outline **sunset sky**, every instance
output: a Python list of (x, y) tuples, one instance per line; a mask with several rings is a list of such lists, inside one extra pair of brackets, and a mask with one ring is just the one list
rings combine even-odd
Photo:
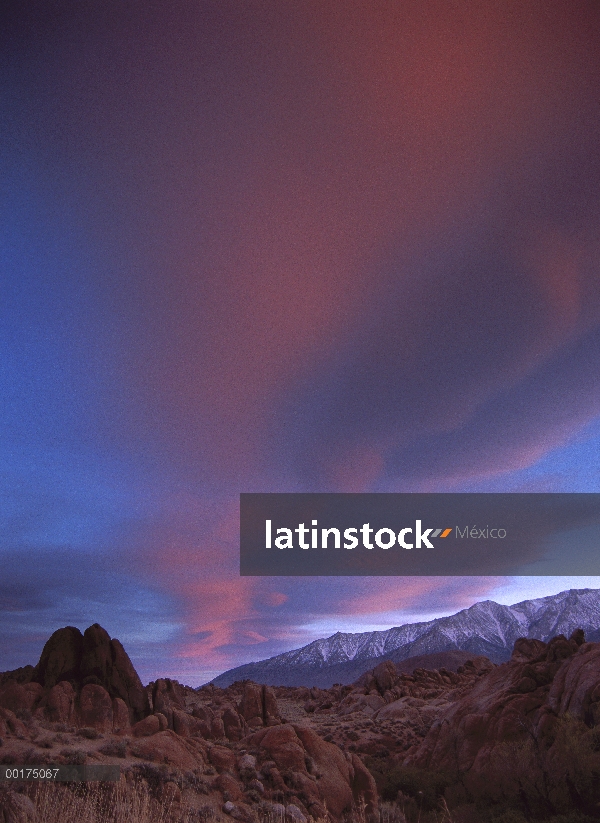
[(2, 480), (0, 560), (0, 671), (36, 662), (46, 638), (58, 627), (98, 622), (123, 643), (144, 681), (167, 675), (197, 686), (230, 667), (276, 654), (338, 631), (362, 631), (447, 614), (487, 598), (509, 603), (574, 587), (600, 587), (600, 578), (240, 578), (239, 573), (239, 492), (316, 491), (600, 491), (600, 4), (595, 0), (303, 0), (101, 0), (13, 0), (3, 9), (0, 30), (0, 279), (0, 468)]

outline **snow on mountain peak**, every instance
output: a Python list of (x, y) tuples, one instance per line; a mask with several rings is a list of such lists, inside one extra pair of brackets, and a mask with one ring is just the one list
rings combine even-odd
[(297, 670), (298, 678), (310, 678), (309, 672), (321, 672), (355, 662), (371, 661), (391, 655), (397, 661), (414, 656), (458, 649), (487, 656), (496, 662), (508, 659), (517, 637), (530, 637), (546, 641), (556, 634), (570, 635), (576, 628), (582, 628), (591, 639), (600, 639), (600, 589), (571, 589), (557, 594), (524, 601), (508, 606), (490, 600), (480, 601), (452, 615), (422, 622), (393, 627), (387, 630), (358, 633), (337, 632), (329, 637), (316, 640), (303, 647), (260, 662), (248, 664), (226, 672), (213, 681), (218, 686), (249, 677), (259, 682), (278, 683), (291, 683)]

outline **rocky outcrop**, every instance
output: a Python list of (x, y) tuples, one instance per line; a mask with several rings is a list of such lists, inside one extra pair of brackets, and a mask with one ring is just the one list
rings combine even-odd
[(84, 631), (80, 667), (80, 676), (82, 684), (92, 683), (103, 686), (112, 698), (120, 698), (132, 709), (132, 719), (142, 718), (149, 708), (146, 692), (134, 667), (119, 640), (110, 638), (107, 632), (98, 624), (94, 624)]
[(184, 689), (177, 681), (166, 678), (160, 678), (152, 686), (151, 698), (152, 708), (154, 712), (159, 712), (167, 718), (168, 728), (173, 729), (173, 710), (181, 710), (185, 708), (185, 702)]
[(569, 640), (560, 634), (548, 643), (526, 639), (517, 639), (511, 661), (499, 666), (480, 679), (469, 693), (446, 710), (434, 723), (420, 746), (406, 758), (405, 765), (482, 777), (489, 775), (497, 760), (496, 754), (508, 744), (534, 743), (541, 751), (548, 751), (553, 745), (559, 720), (567, 716), (584, 724), (595, 725), (600, 721), (600, 644), (585, 643), (581, 632), (575, 632)]
[(322, 740), (312, 729), (300, 725), (285, 724), (255, 732), (248, 740), (249, 745), (260, 748), (262, 756), (269, 758), (262, 768), (266, 785), (281, 789), (282, 785), (297, 792), (298, 805), (316, 818), (324, 816), (325, 805), (335, 819), (340, 817), (362, 798), (366, 802), (368, 811), (374, 811), (377, 807), (377, 792), (373, 778), (358, 757), (344, 754), (338, 747)]
[[(69, 683), (78, 694), (89, 685), (101, 687), (111, 698), (123, 701), (130, 711), (132, 720), (141, 719), (149, 710), (148, 698), (137, 673), (119, 641), (111, 638), (101, 626), (94, 624), (82, 634), (76, 627), (66, 627), (55, 632), (45, 644), (40, 659), (31, 676), (31, 683), (22, 687), (29, 690), (39, 684), (46, 695), (62, 683)], [(61, 717), (67, 718), (68, 712), (60, 711)], [(4, 705), (2, 694), (6, 689), (0, 692), (0, 703)], [(37, 692), (36, 696), (40, 702), (43, 695)]]
[(15, 711), (21, 710), (32, 711), (39, 701), (43, 694), (44, 690), (40, 684), (36, 683), (31, 683), (21, 684), (13, 680), (8, 680), (0, 689), (0, 705), (5, 708)]
[(71, 724), (76, 720), (76, 708), (75, 706), (76, 694), (71, 682), (64, 680), (59, 682), (43, 694), (35, 713), (37, 717), (43, 718), (55, 722)]
[(239, 708), (239, 713), (251, 728), (276, 725), (281, 722), (274, 690), (270, 687), (250, 682), (244, 684), (244, 689)]
[(0, 708), (0, 737), (13, 736), (19, 739), (25, 739), (27, 736), (27, 729), (23, 722), (19, 720), (13, 712), (7, 709)]
[[(364, 801), (369, 812), (377, 808), (377, 792), (372, 776), (355, 752), (345, 752), (306, 726), (284, 721), (274, 689), (250, 682), (236, 684), (224, 691), (212, 687), (197, 692), (169, 678), (159, 679), (144, 690), (123, 649), (96, 624), (82, 634), (71, 626), (58, 631), (49, 639), (29, 680), (4, 679), (0, 688), (0, 744), (5, 762), (30, 764), (73, 764), (118, 762), (129, 778), (142, 777), (158, 800), (168, 798), (175, 806), (181, 802), (185, 786), (210, 797), (210, 803), (233, 819), (252, 823), (266, 811), (288, 822), (306, 823), (311, 816), (337, 823), (358, 803)], [(320, 708), (344, 697), (340, 690), (302, 692), (302, 699), (311, 698)], [(378, 703), (386, 705), (386, 700), (377, 692)], [(388, 686), (377, 671), (381, 688)]]
[(171, 765), (179, 769), (190, 770), (197, 768), (202, 759), (200, 750), (191, 747), (174, 732), (168, 729), (149, 736), (140, 737), (131, 743), (130, 751), (134, 757), (155, 763)]
[(80, 666), (83, 643), (83, 636), (79, 629), (69, 626), (55, 631), (44, 646), (40, 659), (34, 671), (32, 680), (39, 683), (46, 689), (50, 689), (60, 681), (77, 681), (81, 679)]
[(131, 722), (143, 718), (149, 711), (148, 697), (132, 664), (119, 641), (111, 638), (103, 628), (95, 624), (82, 633), (76, 627), (66, 627), (55, 632), (46, 643), (36, 667), (25, 667), (17, 672), (20, 678), (2, 676), (0, 690), (0, 706), (15, 712), (29, 712), (41, 719), (93, 728), (100, 732), (128, 732)]
[(79, 696), (78, 707), (78, 725), (93, 728), (100, 732), (108, 733), (112, 732), (113, 726), (113, 706), (111, 698), (106, 689), (98, 685), (89, 683), (83, 687)]

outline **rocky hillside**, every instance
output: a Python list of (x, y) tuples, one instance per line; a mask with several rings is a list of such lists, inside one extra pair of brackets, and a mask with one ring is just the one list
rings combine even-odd
[[(168, 679), (160, 679), (144, 688), (121, 645), (96, 624), (82, 634), (71, 626), (54, 633), (45, 646), (38, 665), (3, 674), (0, 680), (0, 763), (14, 765), (119, 764), (126, 781), (142, 781), (153, 789), (157, 802), (168, 801), (172, 819), (181, 819), (183, 804), (203, 818), (240, 820), (249, 823), (265, 816), (305, 823), (309, 817), (338, 821), (362, 800), (372, 813), (378, 808), (375, 781), (358, 756), (322, 739), (308, 724), (288, 722), (282, 717), (272, 688), (246, 682), (226, 691), (210, 688), (200, 693)], [(14, 792), (0, 791), (0, 811), (15, 807)]]
[[(96, 624), (82, 635), (73, 628), (61, 629), (50, 638), (37, 665), (0, 675), (0, 762), (4, 764), (120, 764), (123, 793), (143, 788), (157, 808), (156, 818), (164, 822), (237, 820), (246, 823), (309, 823), (313, 820), (361, 823), (471, 823), (543, 821), (589, 823), (600, 816), (600, 643), (586, 642), (582, 629), (544, 641), (518, 637), (509, 661), (498, 665), (483, 656), (438, 658), (435, 669), (383, 660), (352, 684), (330, 687), (275, 687), (241, 680), (224, 689), (209, 683), (197, 691), (165, 678), (143, 687), (122, 647)], [(32, 787), (22, 786), (23, 795), (0, 786), (0, 820), (36, 821)]]
[(480, 602), (451, 616), (421, 623), (409, 624), (384, 631), (350, 634), (337, 633), (329, 638), (318, 640), (300, 649), (291, 651), (260, 662), (247, 664), (227, 671), (211, 682), (223, 688), (238, 680), (248, 679), (271, 685), (330, 687), (335, 683), (351, 684), (365, 671), (388, 659), (399, 662), (415, 656), (458, 650), (467, 652), (469, 656), (483, 655), (498, 663), (509, 659), (515, 641), (522, 636), (546, 641), (558, 634), (570, 635), (577, 627), (583, 628), (590, 640), (600, 639), (600, 591), (591, 589), (565, 591), (559, 594), (506, 606), (490, 601)]

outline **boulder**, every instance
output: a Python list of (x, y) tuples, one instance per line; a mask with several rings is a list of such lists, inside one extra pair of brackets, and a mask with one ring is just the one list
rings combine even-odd
[(212, 722), (214, 718), (214, 713), (209, 707), (201, 705), (197, 705), (193, 707), (192, 716), (204, 722), (209, 726)]
[(211, 739), (220, 740), (225, 738), (225, 730), (223, 721), (221, 717), (215, 717), (211, 724), (209, 738)]
[(537, 658), (543, 653), (546, 648), (547, 644), (540, 640), (528, 638), (518, 638), (514, 644), (511, 660), (518, 662), (526, 662)]
[(78, 715), (79, 725), (94, 728), (98, 731), (105, 733), (112, 733), (113, 723), (113, 719), (112, 700), (106, 689), (101, 686), (94, 684), (89, 684), (84, 686), (79, 697), (79, 710)]
[[(552, 744), (558, 718), (565, 717), (591, 725), (600, 721), (600, 644), (581, 642), (581, 635), (576, 633), (568, 640), (561, 634), (547, 643), (523, 638), (516, 641), (512, 659), (490, 671), (478, 680), (470, 691), (444, 711), (433, 724), (419, 747), (404, 760), (405, 765), (467, 774), (481, 786), (494, 782), (494, 763), (505, 745), (535, 745), (545, 752)], [(381, 712), (392, 710), (393, 703)]]
[(190, 737), (198, 734), (202, 735), (205, 725), (202, 721), (194, 717), (190, 714), (180, 709), (173, 709), (173, 728), (176, 733), (183, 737)]
[(132, 729), (132, 733), (134, 737), (148, 737), (158, 733), (167, 729), (167, 722), (165, 717), (160, 713), (155, 713), (157, 714), (150, 715), (135, 724)]
[(9, 709), (14, 712), (21, 710), (27, 710), (33, 712), (36, 706), (43, 694), (43, 687), (38, 683), (31, 683), (21, 684), (14, 680), (8, 680), (2, 687), (0, 691), (0, 706)]
[(263, 718), (265, 725), (269, 726), (279, 724), (281, 720), (276, 697), (274, 690), (269, 686), (264, 685), (263, 688)]
[(232, 706), (227, 706), (223, 712), (221, 720), (222, 719), (225, 735), (229, 741), (238, 741), (243, 737), (246, 732), (247, 727), (244, 720)]
[(208, 758), (210, 762), (219, 772), (227, 770), (228, 771), (233, 771), (235, 766), (235, 755), (233, 751), (222, 746), (214, 745), (208, 750)]
[[(291, 786), (313, 816), (322, 816), (325, 805), (334, 820), (339, 820), (362, 796), (366, 802), (370, 812), (377, 812), (377, 794), (373, 778), (357, 756), (346, 755), (335, 745), (324, 741), (318, 734), (308, 727), (292, 724), (284, 724), (257, 731), (247, 739), (248, 746), (260, 749), (262, 762), (261, 770), (273, 790), (286, 791)], [(282, 773), (287, 775), (285, 784), (281, 778)], [(270, 759), (265, 762), (265, 754)]]
[(50, 689), (63, 680), (77, 681), (80, 677), (80, 664), (83, 645), (83, 636), (79, 629), (69, 626), (55, 631), (44, 646), (39, 662), (35, 668), (32, 680), (39, 683), (46, 689)]
[(232, 774), (226, 771), (222, 771), (217, 777), (214, 784), (217, 789), (227, 796), (227, 800), (234, 801), (239, 801), (243, 799), (243, 788), (239, 782), (234, 778)]
[(70, 682), (63, 680), (54, 685), (41, 700), (36, 713), (53, 722), (58, 722), (70, 724), (74, 722), (76, 713), (75, 710), (75, 691)]
[(149, 710), (148, 698), (135, 669), (119, 641), (111, 638), (101, 626), (94, 624), (82, 634), (76, 627), (65, 627), (54, 632), (44, 647), (39, 661), (33, 672), (32, 682), (40, 684), (46, 691), (63, 682), (69, 681), (77, 690), (88, 685), (102, 686), (112, 698), (119, 698), (131, 709), (133, 720), (141, 719)]
[(350, 714), (359, 711), (368, 716), (371, 716), (381, 708), (387, 704), (385, 700), (378, 692), (366, 694), (358, 692), (352, 692), (341, 702), (337, 713), (342, 716)]
[(568, 664), (561, 667), (554, 678), (548, 696), (548, 707), (559, 716), (567, 714), (590, 725), (594, 725), (600, 722), (600, 643), (585, 643), (577, 647), (577, 654), (573, 655)]
[(223, 812), (230, 816), (233, 820), (237, 820), (240, 823), (256, 823), (256, 817), (246, 804), (237, 804), (230, 801), (226, 801), (221, 808)]
[[(314, 771), (320, 775), (317, 782), (320, 795), (327, 804), (328, 809), (334, 817), (339, 818), (350, 810), (352, 806), (359, 798), (353, 794), (354, 772), (351, 756), (347, 756), (335, 745), (324, 741), (311, 729), (295, 725), (295, 730), (306, 752), (314, 763)], [(377, 811), (377, 795), (376, 790), (371, 802), (370, 811)]]
[(376, 811), (378, 803), (378, 795), (376, 783), (371, 773), (356, 754), (351, 754), (351, 763), (353, 770), (352, 785), (352, 791), (355, 802), (360, 802), (361, 798), (366, 805), (366, 811), (370, 814)]
[(288, 804), (285, 809), (286, 816), (293, 823), (307, 823), (307, 818), (297, 805), (293, 804)]
[(214, 714), (210, 708), (205, 706), (194, 706), (192, 712), (192, 716), (197, 719), (199, 723), (198, 728), (198, 734), (206, 739), (210, 739), (213, 737), (212, 732), (212, 724), (214, 720)]
[(171, 765), (178, 769), (192, 771), (202, 764), (201, 754), (185, 744), (187, 743), (171, 730), (165, 730), (148, 737), (142, 737), (132, 741), (130, 749), (134, 757), (157, 763)]
[(260, 742), (261, 747), (267, 752), (280, 770), (290, 769), (300, 771), (305, 771), (305, 751), (294, 727), (290, 723), (269, 729)]
[(245, 753), (239, 758), (237, 766), (239, 770), (252, 769), (256, 769), (256, 756), (246, 753)]
[(241, 701), (239, 707), (239, 714), (251, 728), (276, 725), (281, 722), (275, 694), (271, 687), (257, 684), (250, 681), (245, 683)]
[(166, 678), (160, 678), (154, 684), (152, 692), (152, 705), (154, 711), (162, 713), (166, 717), (170, 729), (173, 729), (173, 710), (178, 709), (182, 710), (185, 709), (185, 695), (183, 687), (176, 681)]
[(392, 661), (387, 660), (379, 664), (373, 671), (373, 677), (375, 681), (377, 689), (382, 696), (387, 690), (391, 690), (398, 678), (396, 668)]
[(119, 734), (125, 734), (130, 732), (130, 716), (129, 709), (125, 703), (121, 698), (114, 698), (112, 702), (113, 720), (113, 732)]
[(247, 682), (244, 686), (242, 697), (239, 708), (239, 712), (246, 721), (250, 721), (256, 718), (260, 718), (260, 725), (262, 725), (263, 708), (262, 699), (262, 686), (252, 682)]
[(149, 704), (145, 690), (128, 656), (119, 641), (111, 638), (105, 630), (97, 624), (93, 624), (84, 632), (81, 649), (80, 676), (82, 683), (93, 682), (104, 687), (111, 697), (120, 697), (132, 711), (134, 719), (142, 718), (149, 710)]
[(25, 739), (27, 735), (27, 728), (16, 716), (11, 710), (0, 708), (0, 736), (14, 736), (21, 739)]

